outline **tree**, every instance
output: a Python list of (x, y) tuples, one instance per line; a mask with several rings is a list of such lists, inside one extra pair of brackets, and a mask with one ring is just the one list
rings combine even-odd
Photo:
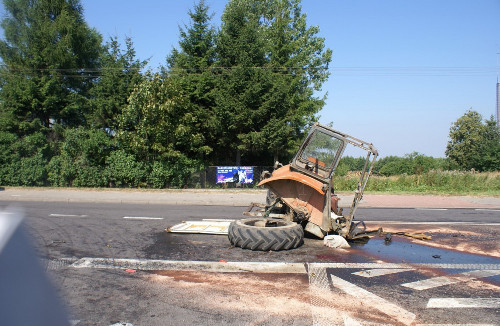
[[(301, 13), (300, 1), (270, 0), (258, 0), (246, 1), (234, 0), (229, 2), (224, 11), (220, 33), (217, 42), (218, 65), (221, 69), (217, 92), (217, 113), (224, 129), (221, 138), (226, 146), (231, 143), (238, 164), (240, 155), (250, 153), (252, 157), (266, 157), (270, 164), (269, 153), (276, 160), (279, 155), (289, 156), (297, 147), (297, 141), (301, 139), (305, 128), (316, 119), (315, 115), (324, 104), (324, 100), (315, 97), (314, 92), (320, 90), (322, 84), (328, 77), (328, 64), (331, 59), (331, 50), (324, 50), (324, 39), (316, 35), (320, 30), (316, 27), (307, 27), (305, 15)], [(251, 157), (246, 157), (246, 163), (253, 163)]]
[(83, 9), (78, 0), (4, 0), (6, 15), (1, 24), (6, 37), (0, 41), (0, 56), (3, 62), (0, 72), (1, 127), (19, 135), (29, 134), (37, 130), (48, 130), (56, 124), (67, 126), (77, 126), (85, 123), (85, 114), (88, 108), (87, 100), (88, 92), (95, 77), (95, 70), (99, 65), (99, 56), (101, 49), (101, 37), (95, 30), (88, 27), (83, 18)]
[(208, 14), (209, 8), (204, 1), (200, 0), (193, 9), (188, 12), (191, 20), (191, 24), (180, 29), (179, 50), (174, 49), (167, 59), (167, 68), (163, 76), (170, 78), (184, 93), (188, 100), (184, 109), (191, 114), (193, 123), (192, 127), (196, 133), (203, 137), (200, 145), (205, 147), (202, 159), (205, 165), (210, 164), (211, 159), (206, 155), (212, 153), (218, 138), (217, 133), (219, 129), (217, 117), (214, 113), (215, 101), (214, 97), (215, 83), (215, 77), (210, 68), (212, 67), (215, 61), (215, 40), (216, 32), (210, 23), (212, 16)]
[(135, 86), (143, 80), (141, 70), (147, 65), (147, 61), (142, 61), (137, 59), (132, 39), (128, 37), (125, 40), (126, 49), (124, 53), (120, 46), (117, 37), (113, 37), (106, 43), (105, 50), (101, 58), (101, 67), (99, 77), (95, 85), (91, 90), (91, 102), (92, 110), (89, 124), (95, 128), (99, 128), (108, 131), (111, 135), (118, 129), (118, 119), (127, 103), (128, 98), (132, 92)]
[[(120, 147), (136, 157), (137, 161), (142, 162), (151, 167), (155, 164), (161, 163), (165, 173), (164, 185), (183, 186), (192, 172), (201, 167), (200, 157), (210, 149), (203, 145), (203, 135), (194, 126), (195, 116), (190, 112), (185, 110), (187, 99), (180, 88), (170, 79), (156, 74), (147, 78), (140, 84), (136, 88), (129, 99), (129, 103), (123, 111), (120, 122), (120, 127), (117, 135)], [(154, 176), (163, 175), (157, 169)]]
[(449, 140), (446, 151), (446, 156), (456, 163), (462, 168), (467, 170), (474, 169), (481, 171), (493, 171), (500, 170), (500, 132), (492, 117), (483, 124), (483, 118), (477, 111), (469, 110), (453, 124), (450, 129)]

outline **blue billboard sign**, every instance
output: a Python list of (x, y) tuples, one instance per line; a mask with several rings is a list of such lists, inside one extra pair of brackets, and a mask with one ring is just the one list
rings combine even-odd
[(233, 183), (249, 184), (253, 183), (253, 167), (249, 166), (217, 166), (217, 184)]

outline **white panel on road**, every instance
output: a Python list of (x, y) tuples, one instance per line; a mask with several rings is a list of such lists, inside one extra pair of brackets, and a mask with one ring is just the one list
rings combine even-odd
[(426, 308), (487, 308), (500, 309), (500, 298), (430, 298)]
[(381, 268), (379, 269), (370, 269), (352, 273), (354, 275), (362, 276), (363, 277), (368, 278), (381, 276), (391, 274), (393, 274), (398, 273), (415, 270), (410, 268), (396, 269), (385, 269)]
[(212, 234), (228, 234), (228, 230), (230, 223), (234, 220), (224, 220), (226, 221), (218, 220), (204, 220), (202, 221), (185, 221), (181, 223), (168, 228), (167, 231), (174, 233), (189, 233)]
[(401, 284), (402, 286), (410, 288), (417, 290), (425, 290), (446, 285), (454, 284), (471, 280), (498, 275), (500, 275), (500, 270), (476, 270), (447, 276), (443, 276), (431, 278), (419, 281)]

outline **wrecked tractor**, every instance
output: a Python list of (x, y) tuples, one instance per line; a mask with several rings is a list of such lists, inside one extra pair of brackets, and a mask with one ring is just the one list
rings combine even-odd
[[(279, 250), (296, 248), (303, 243), (304, 231), (322, 239), (328, 234), (338, 234), (347, 240), (351, 240), (372, 235), (366, 229), (363, 222), (353, 222), (356, 211), (376, 159), (378, 155), (377, 150), (369, 143), (332, 129), (316, 122), (292, 161), (287, 165), (275, 164), (275, 170), (271, 173), (267, 171), (263, 172), (262, 179), (259, 185), (268, 188), (266, 204), (252, 204), (244, 214), (251, 217), (235, 221), (230, 224), (228, 236), (232, 245), (243, 248), (254, 250)], [(366, 160), (355, 191), (353, 200), (347, 215), (343, 215), (342, 209), (338, 207), (338, 198), (334, 193), (333, 174), (343, 153), (347, 146), (355, 146), (367, 151)]]

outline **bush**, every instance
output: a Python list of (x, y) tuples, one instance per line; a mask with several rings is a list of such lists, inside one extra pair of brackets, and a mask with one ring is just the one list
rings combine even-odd
[(172, 177), (173, 173), (172, 169), (166, 163), (162, 162), (154, 162), (150, 173), (148, 177), (148, 184), (155, 188), (164, 188), (168, 184)]
[(137, 187), (143, 183), (147, 177), (147, 173), (143, 163), (137, 162), (134, 156), (125, 152), (124, 150), (117, 150), (112, 152), (106, 159), (106, 165), (105, 175), (111, 186), (126, 187)]

